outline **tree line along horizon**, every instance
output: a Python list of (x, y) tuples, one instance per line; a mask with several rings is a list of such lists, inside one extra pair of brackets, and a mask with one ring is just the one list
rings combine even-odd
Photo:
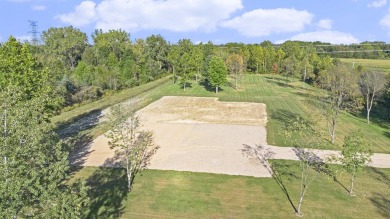
[[(70, 27), (50, 28), (42, 33), (41, 38), (43, 43), (39, 45), (25, 44), (34, 61), (33, 69), (39, 71), (45, 71), (46, 76), (60, 103), (58, 109), (88, 100), (98, 99), (105, 93), (133, 87), (155, 80), (169, 74), (173, 74), (173, 80), (179, 79), (179, 84), (185, 89), (186, 85), (193, 79), (197, 81), (200, 77), (209, 79), (208, 65), (213, 56), (221, 58), (228, 72), (238, 79), (239, 75), (245, 72), (252, 73), (268, 73), (281, 74), (289, 78), (301, 77), (303, 81), (319, 85), (325, 71), (339, 61), (333, 58), (348, 57), (353, 54), (355, 58), (387, 58), (389, 53), (378, 51), (387, 49), (387, 44), (376, 42), (376, 45), (367, 45), (367, 41), (359, 45), (340, 46), (317, 42), (312, 43), (293, 41), (287, 41), (276, 48), (269, 40), (258, 44), (229, 43), (217, 46), (210, 42), (196, 45), (188, 39), (180, 39), (177, 44), (170, 44), (160, 35), (152, 35), (144, 39), (137, 39), (131, 43), (130, 34), (120, 29), (107, 31), (97, 30), (92, 34), (93, 44), (89, 45), (87, 35), (76, 28)], [(17, 44), (16, 39), (11, 36), (8, 41), (1, 45), (4, 55), (17, 55), (17, 51), (6, 51), (6, 47)], [(370, 50), (375, 46), (376, 52), (336, 53), (320, 53), (325, 52), (359, 49)], [(213, 87), (226, 81), (222, 78), (216, 78), (213, 82)], [(0, 77), (4, 87), (8, 77), (4, 75)], [(358, 66), (362, 73), (364, 66)]]
[(89, 201), (85, 181), (77, 181), (71, 185), (63, 184), (69, 177), (69, 166), (68, 159), (71, 147), (60, 141), (50, 120), (52, 116), (84, 102), (92, 101), (121, 90), (141, 85), (168, 76), (185, 91), (189, 84), (204, 81), (218, 92), (218, 88), (230, 80), (232, 87), (238, 89), (242, 74), (265, 74), (282, 75), (284, 84), (297, 79), (322, 89), (327, 95), (325, 101), (319, 104), (326, 105), (324, 112), (328, 122), (329, 132), (334, 143), (336, 123), (341, 110), (355, 108), (359, 103), (366, 108), (368, 123), (370, 109), (377, 102), (389, 108), (389, 77), (378, 70), (343, 63), (327, 54), (319, 54), (312, 43), (288, 41), (275, 48), (269, 40), (258, 44), (229, 43), (217, 46), (210, 43), (196, 45), (188, 39), (182, 39), (176, 44), (171, 44), (158, 34), (131, 42), (129, 34), (122, 30), (111, 30), (107, 32), (96, 30), (92, 35), (93, 45), (89, 45), (87, 35), (79, 30), (71, 27), (50, 28), (42, 33), (42, 45), (33, 45), (27, 42), (22, 43), (11, 37), (0, 45), (0, 129), (2, 135), (0, 154), (0, 204), (0, 217), (11, 218), (36, 216), (41, 218), (80, 217)]

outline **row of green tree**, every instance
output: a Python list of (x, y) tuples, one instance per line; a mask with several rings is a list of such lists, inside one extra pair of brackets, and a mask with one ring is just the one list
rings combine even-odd
[(344, 58), (367, 59), (390, 59), (390, 45), (384, 42), (378, 41), (366, 41), (358, 44), (344, 45), (332, 45), (328, 43), (316, 42), (312, 43), (316, 48), (317, 52), (320, 53), (329, 54), (333, 58)]
[[(161, 35), (153, 35), (143, 39), (138, 39), (132, 42), (129, 34), (122, 30), (111, 30), (107, 32), (96, 30), (92, 35), (93, 45), (89, 44), (87, 35), (75, 27), (50, 28), (42, 33), (42, 45), (21, 44), (13, 37), (1, 45), (3, 55), (15, 57), (13, 65), (14, 72), (0, 75), (1, 87), (5, 87), (13, 80), (17, 80), (26, 91), (28, 95), (45, 92), (50, 93), (54, 101), (48, 104), (48, 108), (55, 111), (74, 104), (97, 99), (106, 93), (112, 92), (146, 83), (171, 74), (174, 82), (179, 84), (185, 90), (192, 81), (206, 80), (212, 86), (216, 88), (225, 83), (226, 79), (213, 74), (214, 70), (210, 71), (210, 63), (215, 70), (215, 60), (224, 61), (224, 66), (235, 80), (235, 88), (237, 88), (240, 75), (246, 72), (253, 73), (266, 73), (281, 74), (285, 76), (286, 82), (291, 81), (295, 78), (300, 78), (305, 82), (313, 83), (323, 88), (327, 72), (330, 68), (339, 62), (328, 54), (318, 53), (318, 47), (325, 51), (334, 47), (319, 42), (311, 43), (292, 41), (288, 41), (280, 45), (273, 45), (269, 40), (258, 44), (229, 43), (224, 45), (215, 45), (210, 42), (196, 45), (188, 39), (179, 40), (177, 44), (168, 43)], [(30, 61), (27, 73), (17, 64), (21, 58), (26, 58)], [(357, 67), (363, 72), (363, 67)]]

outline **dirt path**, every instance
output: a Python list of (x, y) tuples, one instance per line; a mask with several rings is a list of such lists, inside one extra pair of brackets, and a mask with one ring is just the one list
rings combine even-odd
[[(243, 145), (255, 146), (260, 144), (274, 153), (273, 159), (299, 160), (296, 153), (292, 147), (280, 147), (267, 145), (265, 125), (267, 121), (266, 108), (264, 104), (235, 102), (221, 102), (216, 98), (188, 97), (164, 97), (137, 112), (143, 129), (154, 131), (155, 142), (161, 146), (152, 159), (150, 169), (172, 170), (215, 173), (261, 177), (271, 177), (270, 173), (258, 162), (253, 161), (242, 154)], [(117, 165), (114, 151), (109, 148), (107, 138), (103, 135), (95, 139), (81, 151), (76, 151), (73, 157), (79, 157), (72, 162), (85, 166), (113, 166)], [(374, 154), (370, 166), (382, 168), (390, 168), (390, 154)], [(312, 150), (318, 157), (323, 159), (332, 154), (340, 154), (336, 151), (324, 150)], [(134, 103), (130, 99), (129, 104)]]

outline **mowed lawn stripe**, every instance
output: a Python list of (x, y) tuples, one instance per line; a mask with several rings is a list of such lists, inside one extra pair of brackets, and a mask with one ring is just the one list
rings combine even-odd
[[(95, 216), (109, 218), (115, 213), (121, 212), (121, 218), (205, 218), (264, 218), (268, 217), (289, 218), (295, 218), (292, 208), (283, 192), (275, 181), (269, 178), (260, 178), (214, 174), (153, 170), (148, 170), (136, 177), (132, 192), (125, 194), (114, 202), (112, 200), (118, 192), (118, 185), (125, 183), (124, 170), (105, 168), (101, 176), (102, 168), (86, 167), (77, 172), (75, 178), (88, 178), (92, 176), (99, 177), (99, 185), (92, 181), (89, 185), (93, 188), (100, 190), (95, 194), (109, 194), (105, 196), (92, 196), (93, 202), (91, 209)], [(304, 200), (303, 211), (307, 218), (385, 218), (390, 216), (388, 210), (386, 213), (386, 197), (390, 197), (390, 169), (365, 168), (358, 176), (355, 186), (357, 196), (353, 197), (349, 196), (344, 188), (327, 176), (320, 174), (310, 186)], [(290, 172), (296, 176), (289, 179), (284, 177), (285, 185), (294, 204), (298, 202), (299, 192), (299, 163), (292, 161), (287, 161)], [(348, 187), (349, 180), (348, 175), (344, 174), (338, 178), (341, 183)]]

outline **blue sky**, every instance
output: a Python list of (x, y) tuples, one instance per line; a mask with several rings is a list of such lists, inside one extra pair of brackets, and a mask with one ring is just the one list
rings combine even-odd
[(269, 40), (275, 43), (280, 43), (286, 40), (321, 41), (336, 44), (345, 44), (358, 43), (364, 41), (384, 41), (390, 43), (390, 3), (385, 0), (279, 0), (275, 1), (267, 0), (126, 0), (89, 0), (85, 1), (69, 0), (0, 0), (0, 42), (4, 41), (11, 35), (23, 40), (31, 38), (28, 20), (38, 21), (38, 29), (41, 33), (51, 27), (60, 27), (72, 25), (84, 32), (90, 37), (95, 28), (100, 28), (106, 31), (110, 29), (122, 29), (130, 33), (132, 39), (139, 38), (144, 38), (152, 34), (160, 34), (172, 43), (176, 43), (179, 39), (188, 38), (197, 43), (211, 41), (217, 44), (230, 42), (259, 43), (265, 40)]

